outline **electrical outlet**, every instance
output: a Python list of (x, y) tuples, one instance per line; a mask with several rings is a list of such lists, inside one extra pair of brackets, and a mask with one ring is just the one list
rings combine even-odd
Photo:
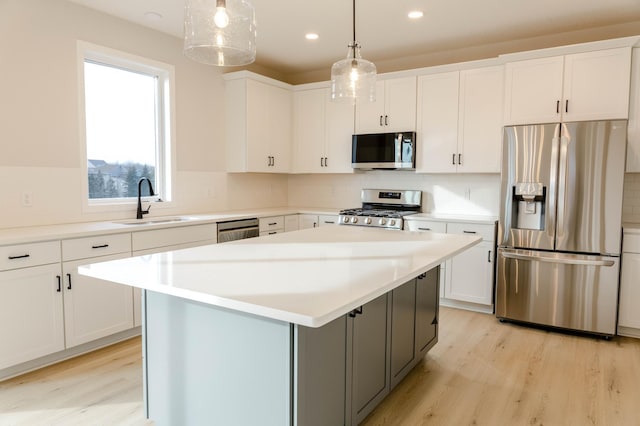
[(23, 192), (22, 195), (22, 206), (25, 207), (31, 207), (33, 204), (33, 193), (29, 191), (30, 192)]

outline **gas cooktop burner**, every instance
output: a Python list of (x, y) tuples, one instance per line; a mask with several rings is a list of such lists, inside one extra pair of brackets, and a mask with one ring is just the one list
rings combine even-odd
[(395, 229), (403, 229), (403, 216), (420, 212), (421, 191), (399, 191), (377, 190), (362, 190), (362, 196), (363, 206), (360, 208), (347, 209), (340, 211), (340, 224), (351, 225), (381, 227)]

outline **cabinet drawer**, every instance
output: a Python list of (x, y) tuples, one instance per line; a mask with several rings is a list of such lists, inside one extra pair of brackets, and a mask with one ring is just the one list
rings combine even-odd
[(406, 220), (407, 229), (410, 231), (430, 231), (440, 233), (446, 233), (447, 227), (446, 222), (433, 221), (417, 220)]
[(274, 216), (276, 217), (271, 217), (259, 218), (259, 231), (261, 232), (274, 230), (279, 229), (284, 229), (284, 216)]
[(0, 270), (8, 270), (47, 264), (59, 263), (61, 259), (60, 245), (60, 241), (50, 241), (48, 242), (43, 242), (5, 246), (0, 247)]
[(132, 250), (136, 251), (169, 246), (196, 242), (201, 241), (214, 244), (217, 240), (216, 225), (212, 223), (209, 224), (195, 225), (190, 226), (176, 227), (154, 230), (136, 232), (132, 233)]
[(623, 247), (622, 251), (628, 253), (640, 253), (640, 235), (634, 234), (625, 233), (624, 236)]
[(454, 222), (449, 222), (447, 225), (447, 233), (452, 234), (475, 234), (482, 237), (483, 240), (490, 241), (494, 241), (494, 225), (486, 224), (474, 224)]
[(265, 231), (261, 231), (259, 234), (259, 236), (263, 236), (272, 235), (285, 232), (281, 229), (273, 229), (275, 230)]
[(334, 215), (320, 215), (318, 216), (319, 226), (334, 225), (338, 224), (338, 216)]
[(123, 234), (116, 234), (95, 236), (66, 240), (62, 240), (62, 257), (63, 261), (67, 261), (122, 253), (130, 253), (131, 249), (131, 233), (125, 233)]

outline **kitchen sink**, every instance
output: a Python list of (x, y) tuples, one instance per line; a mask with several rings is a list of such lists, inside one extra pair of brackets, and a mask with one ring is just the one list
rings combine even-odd
[(118, 221), (114, 221), (113, 223), (124, 225), (139, 225), (162, 224), (180, 222), (195, 220), (197, 218), (185, 216), (174, 216), (172, 217), (163, 217), (143, 219), (133, 219)]

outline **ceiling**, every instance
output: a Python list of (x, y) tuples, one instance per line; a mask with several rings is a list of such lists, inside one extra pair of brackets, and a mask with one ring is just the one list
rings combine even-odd
[[(362, 45), (362, 56), (374, 62), (484, 45), (585, 29), (640, 21), (640, 0), (376, 0), (358, 0), (356, 4), (356, 29), (358, 42)], [(348, 43), (352, 40), (352, 2), (348, 0), (250, 0), (255, 7), (258, 32), (256, 64), (286, 73), (302, 73), (330, 67), (333, 62), (346, 56)], [(68, 0), (181, 38), (183, 30), (183, 0)], [(424, 17), (418, 20), (408, 20), (407, 13), (412, 10), (424, 11)], [(305, 40), (304, 34), (315, 31), (320, 37), (314, 41)]]

